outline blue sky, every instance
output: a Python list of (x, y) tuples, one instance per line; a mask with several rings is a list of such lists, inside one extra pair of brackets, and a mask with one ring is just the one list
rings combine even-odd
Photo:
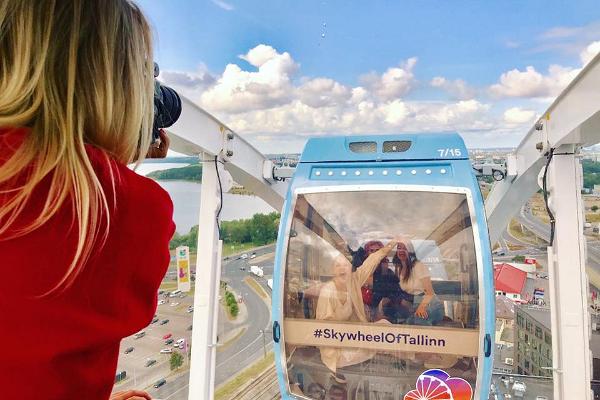
[(557, 94), (600, 47), (600, 8), (597, 1), (496, 1), (409, 2), (377, 1), (329, 1), (139, 0), (140, 5), (152, 22), (157, 37), (155, 57), (164, 72), (163, 79), (247, 138), (263, 151), (281, 150), (298, 151), (308, 136), (341, 133), (382, 133), (412, 131), (459, 131), (470, 146), (514, 146)]

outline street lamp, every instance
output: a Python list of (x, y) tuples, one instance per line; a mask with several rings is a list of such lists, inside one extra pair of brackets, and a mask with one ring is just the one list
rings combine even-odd
[(268, 333), (272, 333), (272, 331), (268, 330), (264, 330), (262, 329), (258, 331), (260, 332), (258, 333), (262, 334), (263, 341), (263, 345), (264, 357), (265, 359), (267, 357), (266, 346), (266, 339), (265, 334)]

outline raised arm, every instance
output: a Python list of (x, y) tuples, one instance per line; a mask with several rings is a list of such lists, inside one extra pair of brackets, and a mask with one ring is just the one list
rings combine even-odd
[(385, 246), (368, 256), (361, 266), (353, 273), (357, 278), (359, 285), (362, 286), (369, 278), (383, 259), (397, 244), (399, 240), (393, 239)]

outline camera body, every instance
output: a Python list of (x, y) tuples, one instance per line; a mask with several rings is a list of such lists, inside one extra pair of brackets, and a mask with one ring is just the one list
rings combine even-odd
[(154, 116), (152, 132), (153, 138), (153, 143), (160, 139), (159, 129), (172, 126), (178, 119), (181, 115), (182, 107), (181, 99), (175, 90), (167, 86), (162, 84), (156, 79), (160, 72), (158, 64), (155, 61), (154, 66), (154, 75), (155, 79), (154, 84)]

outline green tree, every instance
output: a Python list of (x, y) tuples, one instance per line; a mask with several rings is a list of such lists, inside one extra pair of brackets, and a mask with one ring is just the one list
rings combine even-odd
[(171, 371), (175, 370), (182, 366), (184, 358), (181, 353), (180, 353), (176, 351), (171, 354), (170, 361), (170, 367)]
[(524, 263), (525, 259), (525, 256), (521, 255), (518, 255), (513, 257), (512, 261), (518, 263)]
[(597, 205), (593, 205), (591, 208), (592, 211), (594, 212), (598, 211), (599, 207)]

